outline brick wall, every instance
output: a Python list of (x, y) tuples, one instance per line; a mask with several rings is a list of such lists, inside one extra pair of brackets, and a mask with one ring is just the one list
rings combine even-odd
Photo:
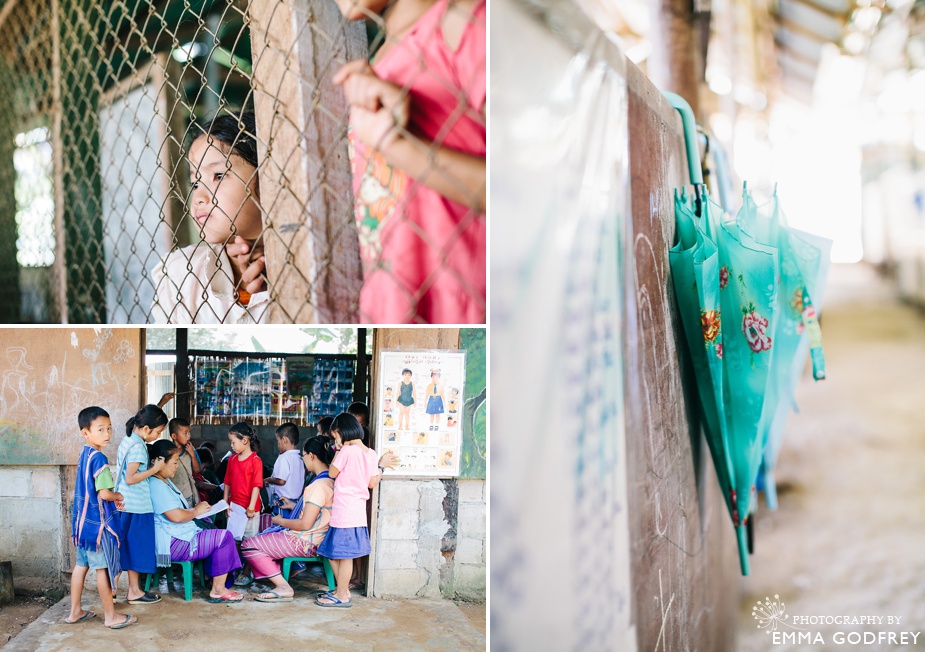
[(435, 480), (384, 479), (380, 485), (374, 554), (375, 558), (375, 575), (373, 579), (373, 596), (380, 597), (458, 598), (483, 602), (486, 597), (486, 525), (485, 480)]
[[(12, 562), (15, 583), (20, 586), (26, 583), (59, 584), (62, 570), (70, 563), (65, 540), (69, 533), (69, 501), (63, 500), (62, 479), (66, 477), (58, 467), (0, 466), (0, 552), (3, 560)], [(68, 482), (64, 479), (65, 491)]]

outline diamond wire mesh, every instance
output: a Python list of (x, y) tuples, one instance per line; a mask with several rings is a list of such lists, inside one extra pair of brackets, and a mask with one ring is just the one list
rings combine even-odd
[[(483, 323), (485, 310), (484, 158), (485, 154), (485, 1), (443, 0), (406, 24), (408, 3), (403, 0), (118, 0), (7, 0), (0, 15), (0, 110), (12, 118), (0, 126), (0, 308), (5, 321), (59, 321), (75, 323), (406, 322)], [(13, 167), (20, 135), (42, 128), (52, 151), (52, 173)], [(42, 263), (22, 264), (23, 250), (36, 230), (46, 234)], [(373, 65), (336, 80), (338, 70), (349, 61), (363, 61), (374, 51)], [(40, 190), (9, 192), (36, 175), (46, 177)], [(39, 193), (44, 213), (26, 200)]]

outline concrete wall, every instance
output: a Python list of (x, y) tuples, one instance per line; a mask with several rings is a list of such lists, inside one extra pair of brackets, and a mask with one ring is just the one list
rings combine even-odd
[(431, 479), (427, 480), (387, 479), (380, 484), (378, 508), (378, 533), (375, 549), (373, 596), (380, 597), (460, 598), (465, 600), (482, 601), (486, 600), (486, 509), (484, 480)]
[(63, 571), (69, 570), (70, 561), (66, 540), (70, 533), (69, 512), (70, 500), (65, 498), (68, 487), (66, 467), (0, 466), (0, 552), (1, 559), (12, 561), (14, 581), (17, 586), (36, 584), (49, 587), (60, 583)]

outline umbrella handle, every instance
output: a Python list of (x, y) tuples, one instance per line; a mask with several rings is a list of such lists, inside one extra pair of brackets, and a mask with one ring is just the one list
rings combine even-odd
[(664, 95), (669, 102), (681, 115), (691, 183), (696, 186), (703, 184), (703, 180), (698, 151), (696, 123), (693, 112), (687, 101), (675, 93), (665, 92)]

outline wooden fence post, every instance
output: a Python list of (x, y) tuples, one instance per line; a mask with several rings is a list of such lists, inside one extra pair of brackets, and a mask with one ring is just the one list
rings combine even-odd
[(342, 91), (329, 81), (335, 70), (347, 61), (368, 56), (363, 24), (346, 22), (332, 0), (286, 0), (282, 2), (250, 1), (248, 6), (253, 60), (253, 81), (259, 152), (261, 203), (265, 210), (267, 275), (274, 302), (268, 318), (273, 322), (310, 323), (356, 323), (361, 279), (358, 237), (354, 225), (352, 183), (346, 137), (346, 104)]

